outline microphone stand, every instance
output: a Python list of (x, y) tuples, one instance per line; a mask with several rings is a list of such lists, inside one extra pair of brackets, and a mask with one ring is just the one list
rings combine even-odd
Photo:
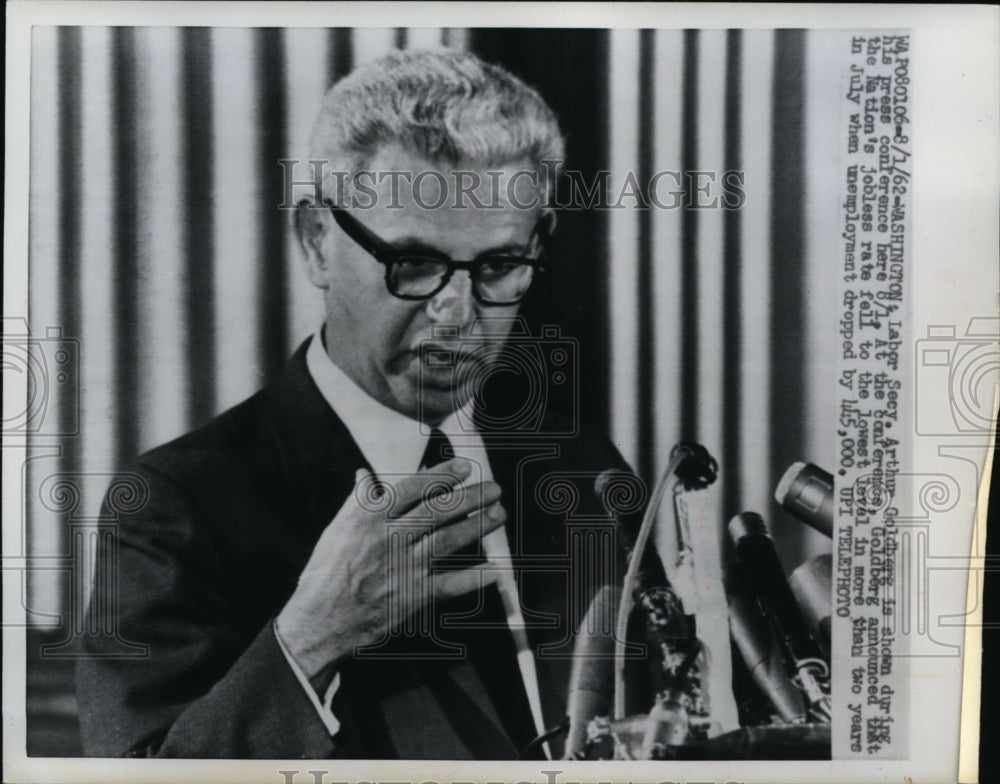
[[(645, 512), (629, 562), (623, 585), (616, 626), (614, 681), (614, 719), (619, 720), (625, 718), (625, 653), (628, 618), (633, 607), (633, 597), (641, 560), (651, 534), (659, 508), (668, 489), (672, 492), (681, 477), (678, 472), (683, 468), (685, 487), (706, 487), (716, 479), (717, 464), (708, 452), (700, 445), (683, 442), (674, 447), (668, 464), (658, 481)], [(673, 523), (677, 527), (676, 510), (671, 504)]]

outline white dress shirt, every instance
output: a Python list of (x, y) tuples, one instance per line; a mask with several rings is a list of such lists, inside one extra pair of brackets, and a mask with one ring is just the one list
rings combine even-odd
[[(347, 428), (376, 476), (391, 482), (398, 477), (392, 475), (410, 475), (418, 470), (430, 436), (429, 428), (383, 405), (368, 395), (331, 360), (324, 349), (321, 335), (317, 332), (307, 349), (306, 362), (308, 370), (324, 398)], [(483, 538), (483, 552), (498, 574), (498, 586), (518, 653), (518, 660), (537, 734), (545, 730), (534, 658), (528, 642), (506, 531), (502, 526)], [(484, 443), (479, 433), (462, 425), (471, 421), (471, 411), (455, 412), (437, 427), (448, 437), (456, 455), (470, 460), (475, 468), (467, 484), (493, 480)], [(276, 635), (282, 651), (331, 735), (336, 735), (341, 726), (331, 710), (332, 700), (340, 684), (340, 672), (336, 673), (322, 701), (283, 643), (280, 635)], [(544, 751), (549, 754), (547, 743)]]

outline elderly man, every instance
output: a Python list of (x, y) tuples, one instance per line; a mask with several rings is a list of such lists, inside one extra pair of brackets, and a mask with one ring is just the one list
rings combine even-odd
[(77, 674), (84, 748), (93, 755), (286, 758), (369, 757), (501, 759), (542, 752), (531, 739), (563, 721), (573, 632), (597, 583), (614, 577), (612, 537), (592, 535), (603, 510), (592, 492), (596, 472), (623, 464), (612, 446), (541, 410), (529, 419), (494, 415), (483, 388), (512, 340), (536, 359), (554, 344), (562, 382), (575, 382), (571, 343), (527, 337), (516, 317), (520, 301), (539, 272), (553, 219), (544, 198), (563, 145), (554, 114), (534, 91), (506, 72), (459, 52), (396, 52), (355, 72), (330, 89), (314, 130), (311, 160), (324, 162), (323, 203), (299, 206), (296, 222), (309, 280), (324, 293), (324, 327), (300, 348), (276, 382), (198, 430), (141, 457), (133, 470), (147, 486), (148, 504), (119, 520), (118, 631), (123, 638), (150, 646), (145, 660), (115, 660), (109, 640), (96, 637)]

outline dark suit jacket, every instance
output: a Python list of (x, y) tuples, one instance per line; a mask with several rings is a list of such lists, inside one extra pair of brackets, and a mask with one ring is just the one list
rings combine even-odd
[[(355, 471), (366, 464), (356, 444), (320, 394), (307, 371), (303, 345), (276, 382), (202, 428), (142, 456), (133, 470), (148, 487), (148, 503), (118, 519), (117, 636), (149, 647), (148, 658), (115, 659), (110, 636), (88, 636), (88, 658), (79, 663), (77, 677), (83, 744), (88, 755), (215, 758), (323, 758), (330, 757), (480, 759), (513, 758), (524, 739), (512, 740), (491, 699), (490, 676), (470, 664), (469, 657), (429, 660), (410, 657), (356, 658), (341, 665), (342, 684), (333, 708), (344, 729), (332, 740), (280, 650), (272, 628), (272, 620), (290, 596), (318, 537), (353, 490)], [(604, 468), (623, 465), (610, 443), (545, 419), (539, 436), (483, 432), (495, 480), (501, 485), (529, 637), (535, 651), (546, 727), (564, 718), (572, 636), (596, 585), (621, 576), (608, 521), (593, 492), (594, 478)], [(440, 607), (435, 607), (436, 628), (444, 637)]]

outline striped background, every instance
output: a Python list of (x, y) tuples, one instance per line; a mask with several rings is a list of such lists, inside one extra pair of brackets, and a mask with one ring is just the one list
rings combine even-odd
[[(568, 137), (568, 166), (589, 176), (606, 169), (619, 187), (630, 170), (642, 180), (661, 170), (745, 171), (747, 202), (741, 210), (622, 210), (562, 213), (555, 238), (555, 256), (581, 273), (544, 282), (524, 304), (533, 324), (555, 323), (579, 344), (582, 416), (610, 434), (644, 479), (653, 480), (677, 439), (698, 439), (720, 460), (721, 476), (702, 512), (719, 526), (737, 512), (753, 508), (767, 517), (788, 570), (830, 543), (781, 514), (771, 499), (776, 480), (792, 461), (805, 458), (830, 469), (833, 453), (836, 194), (839, 35), (795, 31), (83, 28), (35, 28), (32, 41), (29, 323), (35, 336), (54, 326), (79, 343), (80, 394), (51, 389), (52, 414), (79, 436), (36, 443), (26, 480), (26, 524), (32, 556), (57, 556), (68, 551), (68, 521), (95, 515), (108, 475), (140, 452), (196, 426), (260, 388), (322, 319), (321, 299), (305, 280), (281, 203), (281, 158), (307, 159), (307, 134), (324, 89), (355, 65), (395, 47), (455, 46), (506, 66), (538, 88), (558, 113)], [(65, 570), (32, 572), (27, 603), (39, 625), (56, 626), (71, 582)], [(57, 512), (41, 500), (41, 484), (55, 473), (87, 474), (76, 510)]]

